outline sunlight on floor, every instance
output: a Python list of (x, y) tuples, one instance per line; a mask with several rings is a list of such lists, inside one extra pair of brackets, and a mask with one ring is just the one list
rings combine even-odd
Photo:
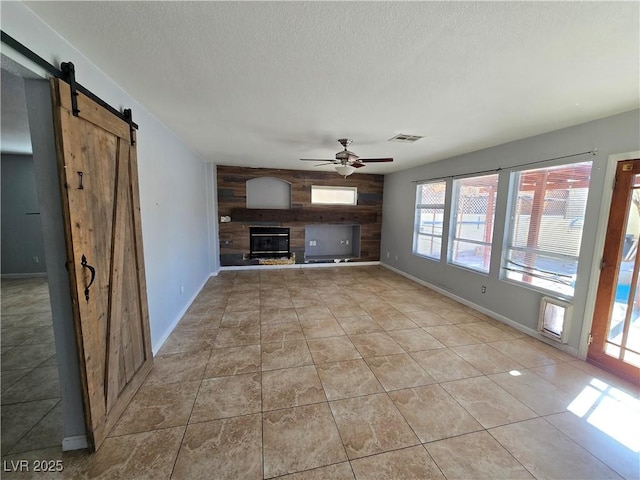
[(640, 437), (638, 433), (640, 429), (640, 400), (595, 378), (590, 383), (573, 401), (568, 407), (569, 411), (581, 418), (585, 418), (588, 423), (637, 454), (640, 451)]

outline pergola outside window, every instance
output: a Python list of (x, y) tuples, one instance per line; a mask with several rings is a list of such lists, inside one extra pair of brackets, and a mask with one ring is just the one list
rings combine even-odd
[(502, 270), (503, 278), (533, 286), (569, 298), (573, 297), (591, 172), (592, 162), (583, 162), (574, 164), (520, 171), (511, 174), (512, 200), (507, 228), (508, 236), (504, 251)]

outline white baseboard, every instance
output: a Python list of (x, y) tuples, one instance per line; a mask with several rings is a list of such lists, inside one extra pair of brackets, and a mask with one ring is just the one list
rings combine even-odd
[(193, 302), (197, 297), (201, 291), (204, 287), (211, 276), (207, 276), (204, 280), (200, 286), (196, 291), (193, 296), (189, 299), (185, 306), (178, 314), (174, 320), (166, 330), (165, 332), (152, 348), (153, 355), (155, 356), (166, 341)]
[(258, 270), (273, 269), (291, 269), (314, 268), (346, 267), (371, 266), (375, 266), (380, 265), (380, 261), (369, 261), (365, 262), (355, 262), (311, 263), (277, 265), (258, 265), (236, 266), (224, 266), (220, 267), (220, 271)]
[(87, 439), (85, 435), (77, 435), (79, 436), (64, 437), (62, 443), (62, 451), (70, 451), (74, 450), (87, 449), (89, 445), (88, 444)]
[(521, 332), (526, 334), (575, 357), (579, 357), (578, 353), (578, 349), (569, 346), (565, 344), (561, 344), (548, 339), (535, 330), (525, 326), (511, 319), (472, 302), (449, 291), (413, 276), (394, 267), (380, 261), (380, 266), (388, 269), (400, 275), (435, 291), (484, 314)]
[(36, 272), (34, 273), (21, 273), (5, 274), (1, 274), (0, 277), (2, 279), (15, 279), (38, 278), (45, 278), (48, 276), (47, 272)]

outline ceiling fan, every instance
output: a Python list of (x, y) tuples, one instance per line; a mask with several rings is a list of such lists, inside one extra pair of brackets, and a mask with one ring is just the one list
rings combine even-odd
[(299, 159), (302, 161), (322, 161), (326, 162), (314, 166), (320, 166), (332, 164), (334, 165), (337, 172), (345, 177), (345, 178), (350, 175), (358, 168), (364, 167), (366, 163), (373, 163), (392, 162), (394, 158), (369, 158), (361, 159), (354, 153), (346, 149), (354, 140), (347, 138), (338, 139), (338, 141), (345, 149), (335, 154), (335, 160), (323, 159)]

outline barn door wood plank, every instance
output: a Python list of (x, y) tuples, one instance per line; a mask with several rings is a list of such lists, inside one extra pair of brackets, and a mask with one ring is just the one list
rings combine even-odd
[(116, 167), (116, 184), (113, 228), (111, 233), (112, 253), (109, 305), (109, 314), (110, 318), (108, 336), (107, 359), (107, 408), (111, 409), (119, 395), (121, 382), (119, 372), (121, 361), (121, 332), (123, 320), (123, 297), (125, 249), (127, 213), (126, 209), (126, 202), (128, 178), (126, 164), (127, 148), (120, 142)]

